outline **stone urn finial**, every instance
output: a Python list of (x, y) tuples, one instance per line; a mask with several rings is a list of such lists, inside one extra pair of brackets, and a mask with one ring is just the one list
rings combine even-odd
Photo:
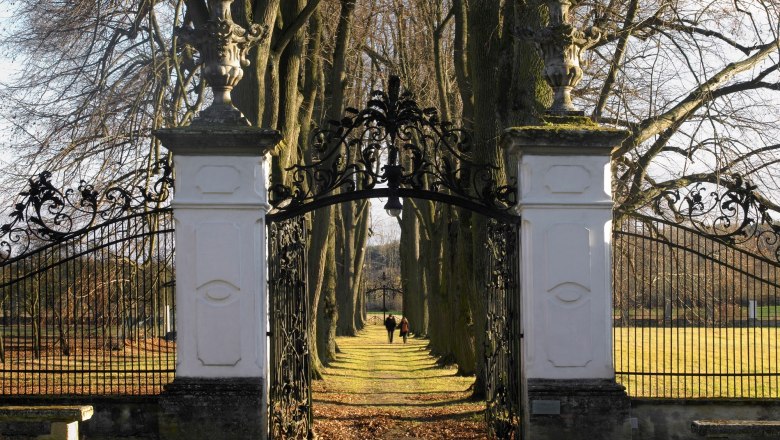
[(247, 56), (249, 49), (267, 36), (267, 27), (257, 24), (252, 24), (248, 31), (232, 21), (230, 5), (234, 0), (208, 0), (210, 17), (203, 27), (195, 28), (178, 28), (177, 34), (183, 42), (194, 47), (200, 52), (202, 63), (202, 72), (213, 92), (214, 98), (212, 104), (204, 110), (193, 121), (193, 125), (205, 125), (216, 124), (249, 126), (249, 122), (239, 110), (232, 105), (231, 92), (243, 75), (243, 67), (250, 65)]
[(576, 108), (572, 103), (571, 94), (572, 89), (578, 84), (582, 77), (582, 70), (580, 66), (580, 58), (583, 50), (592, 46), (602, 37), (599, 28), (592, 27), (583, 32), (573, 26), (570, 22), (570, 9), (577, 4), (577, 0), (545, 0), (549, 10), (549, 23), (547, 27), (528, 35), (536, 44), (544, 60), (544, 76), (554, 92), (553, 102), (547, 113), (555, 115), (583, 115), (584, 113)]

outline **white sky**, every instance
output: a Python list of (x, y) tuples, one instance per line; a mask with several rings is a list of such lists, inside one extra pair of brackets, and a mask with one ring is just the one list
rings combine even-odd
[[(13, 75), (16, 71), (18, 67), (11, 58), (9, 53), (0, 46), (0, 83), (7, 82)], [(0, 8), (0, 32), (4, 32), (7, 31), (8, 26), (13, 26), (13, 23), (11, 19), (13, 14), (13, 8), (4, 2)], [(4, 140), (0, 138), (0, 168), (7, 166), (8, 160), (7, 153), (3, 149)], [(1, 134), (5, 127), (0, 126), (0, 132)]]
[(387, 200), (384, 198), (378, 198), (376, 199), (371, 199), (371, 216), (370, 227), (373, 232), (368, 241), (368, 245), (379, 245), (395, 241), (400, 239), (400, 227), (396, 218), (390, 216), (384, 211), (383, 207)]

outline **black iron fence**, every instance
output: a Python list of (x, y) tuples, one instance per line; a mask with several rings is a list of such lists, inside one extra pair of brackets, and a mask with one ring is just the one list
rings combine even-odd
[(614, 357), (617, 380), (625, 385), (630, 396), (662, 398), (780, 398), (780, 263), (778, 259), (778, 229), (761, 205), (746, 199), (747, 190), (730, 188), (724, 191), (709, 187), (703, 192), (700, 184), (694, 192), (702, 197), (665, 194), (663, 209), (658, 202), (653, 216), (627, 215), (614, 226)]
[(82, 182), (78, 191), (55, 189), (46, 173), (34, 180), (13, 213), (11, 222), (1, 227), (0, 238), (0, 395), (110, 394), (156, 394), (173, 379), (175, 364), (175, 320), (173, 256), (174, 252), (172, 211), (165, 204), (171, 182), (168, 164), (159, 164), (157, 170), (163, 173), (154, 191), (110, 189), (99, 193)]

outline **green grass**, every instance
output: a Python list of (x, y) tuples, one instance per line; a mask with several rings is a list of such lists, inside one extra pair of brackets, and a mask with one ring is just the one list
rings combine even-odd
[(780, 306), (758, 306), (756, 311), (757, 319), (772, 319), (780, 317)]
[[(398, 317), (402, 316), (402, 312), (397, 310), (388, 310), (388, 311), (384, 313), (385, 315), (386, 316), (390, 314), (394, 315), (394, 316)], [(368, 311), (367, 314), (369, 317), (372, 316), (379, 316), (381, 317), (383, 315), (383, 311)]]
[(617, 380), (626, 386), (629, 394), (636, 397), (705, 398), (780, 398), (780, 328), (735, 328), (731, 327), (691, 328), (623, 327), (614, 329), (615, 370), (642, 374), (618, 375)]

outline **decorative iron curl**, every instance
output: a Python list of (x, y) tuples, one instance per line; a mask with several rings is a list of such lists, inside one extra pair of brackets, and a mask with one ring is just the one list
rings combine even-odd
[(169, 201), (173, 187), (172, 169), (166, 158), (158, 161), (149, 170), (143, 169), (138, 172), (154, 176), (155, 180), (149, 187), (135, 186), (128, 189), (120, 187), (110, 187), (101, 193), (95, 189), (93, 185), (82, 180), (76, 189), (71, 188), (59, 189), (51, 182), (52, 174), (47, 171), (42, 172), (36, 177), (29, 180), (28, 189), (20, 193), (21, 199), (10, 214), (11, 221), (0, 226), (0, 265), (12, 259), (20, 258), (50, 243), (58, 243), (83, 233), (101, 224), (111, 222), (124, 217), (161, 208)]
[(435, 108), (421, 109), (410, 92), (400, 93), (400, 81), (398, 77), (390, 77), (388, 93), (380, 90), (373, 91), (364, 109), (347, 108), (342, 119), (338, 121), (329, 121), (328, 125), (313, 130), (310, 147), (314, 157), (313, 163), (306, 165), (295, 165), (285, 170), (290, 173), (285, 183), (273, 184), (269, 191), (269, 200), (275, 212), (291, 211), (303, 207), (313, 201), (343, 192), (374, 189), (394, 178), (390, 168), (400, 164), (401, 172), (397, 187), (429, 192), (446, 193), (493, 210), (508, 212), (516, 203), (514, 186), (498, 184), (498, 166), (475, 161), (472, 155), (472, 136), (469, 132), (450, 123), (441, 121)]
[(706, 181), (697, 181), (685, 187), (664, 191), (652, 200), (651, 206), (655, 216), (674, 224), (690, 227), (705, 236), (729, 245), (752, 249), (760, 255), (776, 262), (780, 262), (780, 223), (776, 222), (770, 214), (770, 208), (762, 202), (756, 186), (735, 173), (731, 178), (721, 178), (714, 182)]

